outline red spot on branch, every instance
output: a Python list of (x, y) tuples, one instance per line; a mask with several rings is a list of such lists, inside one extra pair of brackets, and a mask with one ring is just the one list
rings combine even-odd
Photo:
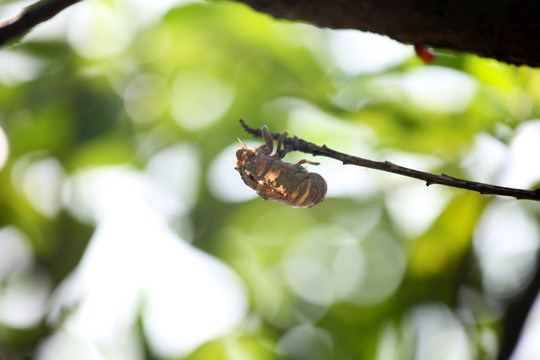
[(417, 45), (413, 45), (416, 53), (426, 64), (430, 64), (434, 62), (436, 58), (434, 54), (430, 49), (423, 45)]

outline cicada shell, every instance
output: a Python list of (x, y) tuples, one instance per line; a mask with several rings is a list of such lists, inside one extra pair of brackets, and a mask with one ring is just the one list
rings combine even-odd
[(281, 159), (281, 143), (287, 132), (283, 133), (278, 140), (278, 149), (275, 154), (271, 155), (273, 148), (273, 141), (266, 127), (262, 126), (263, 133), (266, 143), (258, 148), (250, 147), (244, 144), (236, 151), (236, 169), (240, 174), (243, 181), (250, 187), (256, 191), (259, 196), (265, 200), (270, 199), (297, 208), (307, 208), (315, 206), (324, 200), (327, 189), (327, 184), (323, 177), (316, 173), (308, 172), (301, 164), (305, 163), (318, 164), (306, 160), (302, 160), (296, 164), (285, 162)]

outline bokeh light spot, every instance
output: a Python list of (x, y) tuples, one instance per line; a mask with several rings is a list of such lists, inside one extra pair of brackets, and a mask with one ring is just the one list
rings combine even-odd
[(201, 71), (190, 71), (188, 72), (183, 72), (176, 76), (172, 89), (171, 108), (172, 115), (175, 121), (181, 126), (187, 129), (196, 130), (203, 128), (217, 121), (229, 108), (234, 98), (235, 91), (233, 86), (223, 81), (208, 73)]
[(169, 87), (165, 78), (156, 75), (148, 74), (143, 74), (135, 77), (127, 86), (124, 95), (124, 105), (127, 113), (134, 121), (142, 123), (154, 120), (164, 113), (167, 108), (169, 101)]
[(381, 71), (397, 65), (414, 54), (412, 47), (400, 43), (385, 36), (353, 30), (330, 31), (328, 39), (330, 53), (337, 65), (348, 75), (353, 76), (365, 73), (371, 73)]
[(413, 68), (404, 76), (403, 85), (406, 94), (412, 103), (420, 108), (444, 114), (458, 113), (464, 111), (469, 105), (476, 93), (478, 88), (478, 84), (476, 80), (470, 76), (458, 70), (436, 66)]

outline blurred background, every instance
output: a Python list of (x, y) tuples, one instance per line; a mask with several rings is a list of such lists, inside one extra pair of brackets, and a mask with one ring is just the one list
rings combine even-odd
[[(501, 346), (507, 305), (520, 296), (535, 272), (539, 238), (540, 204), (531, 201), (483, 196), (389, 174), (292, 153), (284, 159), (293, 163), (304, 157), (322, 164), (308, 169), (322, 174), (328, 184), (327, 200), (312, 209), (296, 209), (260, 199), (241, 180), (232, 163), (239, 138), (254, 147), (262, 143), (242, 131), (237, 119), (278, 132), (285, 130), (313, 143), (374, 160), (386, 160), (415, 169), (532, 190), (540, 181), (540, 71), (436, 49), (437, 61), (427, 66), (415, 55), (413, 47), (373, 34), (315, 28), (306, 24), (277, 21), (235, 2), (205, 2), (122, 0), (85, 0), (31, 31), (23, 40), (0, 51), (0, 356), (9, 359), (297, 359), (452, 360), (495, 359)], [(540, 359), (540, 306), (530, 317), (513, 360)], [(1, 19), (14, 15), (30, 2), (6, 1), (0, 7)]]

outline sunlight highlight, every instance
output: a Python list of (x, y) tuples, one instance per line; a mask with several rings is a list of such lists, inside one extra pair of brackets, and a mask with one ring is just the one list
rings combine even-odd
[(2, 127), (0, 125), (0, 170), (3, 168), (8, 158), (9, 154), (9, 143), (6, 135)]
[(377, 72), (385, 70), (399, 64), (415, 54), (412, 46), (402, 44), (385, 36), (372, 33), (362, 32), (355, 30), (336, 30), (328, 33), (328, 39), (330, 53), (336, 63), (344, 72), (350, 76), (355, 76), (360, 74)]
[(234, 86), (219, 79), (209, 73), (201, 71), (192, 71), (190, 72), (184, 72), (177, 75), (172, 86), (171, 105), (171, 113), (175, 121), (181, 126), (190, 130), (198, 130), (212, 124), (221, 118), (231, 105), (234, 99), (235, 91)]
[(135, 122), (142, 123), (150, 122), (155, 120), (165, 113), (168, 106), (170, 89), (166, 78), (152, 74), (139, 74), (127, 84), (124, 94), (124, 106), (127, 113)]
[(520, 188), (529, 188), (540, 182), (540, 166), (535, 166), (538, 162), (538, 155), (540, 152), (540, 120), (531, 120), (520, 125), (510, 143), (510, 158), (506, 165), (501, 181), (502, 185)]
[(406, 95), (414, 105), (426, 110), (433, 111), (443, 114), (449, 114), (462, 112), (469, 106), (478, 89), (478, 82), (470, 76), (460, 71), (448, 68), (436, 66), (423, 67), (415, 68), (406, 73), (403, 79), (403, 87)]
[(50, 291), (50, 282), (48, 277), (35, 262), (34, 257), (29, 239), (18, 229), (13, 227), (0, 228), (0, 285), (0, 325), (20, 329), (36, 326), (42, 319), (46, 310), (46, 304)]
[(0, 72), (0, 82), (7, 86), (13, 86), (33, 80), (40, 76), (47, 64), (44, 60), (36, 56), (3, 49), (0, 52)]
[(535, 219), (525, 210), (524, 205), (512, 200), (493, 200), (484, 212), (475, 230), (474, 237), (474, 248), (479, 260), (483, 273), (483, 281), (485, 289), (500, 298), (507, 298), (520, 291), (527, 282), (536, 261), (536, 252), (539, 248), (540, 230)]
[(168, 227), (167, 219), (172, 215), (170, 205), (171, 188), (165, 187), (147, 175), (129, 168), (117, 166), (101, 168), (80, 172), (73, 178), (66, 201), (86, 209), (88, 217), (97, 223), (97, 228), (77, 268), (58, 288), (53, 297), (49, 320), (53, 324), (63, 321), (61, 331), (57, 331), (41, 347), (39, 360), (56, 359), (63, 356), (73, 358), (79, 356), (79, 350), (74, 351), (73, 344), (87, 343), (83, 346), (89, 353), (103, 351), (118, 359), (142, 359), (134, 326), (140, 312), (145, 335), (154, 354), (160, 357), (184, 356), (206, 341), (229, 332), (244, 319), (247, 303), (242, 282), (227, 266), (217, 259), (189, 245)]

